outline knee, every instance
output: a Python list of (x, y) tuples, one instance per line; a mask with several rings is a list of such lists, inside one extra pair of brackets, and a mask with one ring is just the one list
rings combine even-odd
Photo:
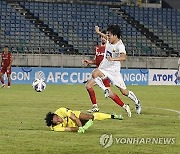
[(98, 69), (95, 69), (92, 73), (92, 77), (94, 78), (98, 77)]
[(93, 87), (88, 83), (87, 82), (85, 86), (87, 88), (85, 89), (89, 89)]
[(93, 72), (92, 75), (93, 78), (96, 78), (97, 76), (97, 72)]
[(128, 90), (123, 90), (125, 89), (121, 90), (121, 92), (124, 96), (128, 96)]
[(115, 96), (115, 94), (109, 89), (108, 89), (110, 93), (109, 96), (110, 98), (114, 98)]
[(90, 119), (94, 120), (94, 116), (95, 115), (91, 114), (89, 115), (89, 119)]
[(123, 90), (121, 93), (125, 96), (128, 96), (129, 92), (127, 90)]

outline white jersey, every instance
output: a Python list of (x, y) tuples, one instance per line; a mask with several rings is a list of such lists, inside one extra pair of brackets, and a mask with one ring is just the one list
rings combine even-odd
[(100, 68), (107, 70), (113, 70), (120, 71), (121, 66), (121, 62), (119, 61), (108, 61), (106, 57), (109, 56), (113, 57), (111, 58), (120, 57), (121, 52), (122, 53), (125, 53), (126, 55), (125, 47), (122, 41), (120, 40), (115, 44), (110, 44), (109, 41), (107, 41), (105, 51), (104, 57), (99, 67)]

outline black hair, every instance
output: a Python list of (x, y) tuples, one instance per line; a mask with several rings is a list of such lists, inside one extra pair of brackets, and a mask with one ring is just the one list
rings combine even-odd
[(3, 47), (6, 48), (10, 48), (7, 46)]
[(57, 115), (51, 112), (50, 112), (48, 113), (47, 114), (45, 118), (47, 127), (48, 126), (49, 128), (52, 124), (53, 126), (53, 119), (54, 115)]
[(104, 34), (106, 34), (106, 30), (104, 30), (100, 31)]
[(107, 29), (107, 31), (112, 33), (113, 35), (117, 35), (118, 38), (120, 38), (122, 33), (120, 26), (116, 25), (109, 25)]

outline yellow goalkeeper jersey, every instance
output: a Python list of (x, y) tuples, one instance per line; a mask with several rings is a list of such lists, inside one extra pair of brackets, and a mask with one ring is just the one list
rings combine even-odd
[(52, 129), (50, 130), (59, 131), (65, 131), (65, 127), (75, 127), (77, 126), (75, 122), (69, 118), (72, 112), (73, 113), (74, 113), (77, 118), (78, 116), (78, 119), (81, 112), (79, 111), (73, 111), (67, 108), (63, 108), (63, 107), (58, 109), (55, 111), (55, 115), (56, 114), (63, 119), (63, 122), (60, 124), (53, 126), (49, 127)]

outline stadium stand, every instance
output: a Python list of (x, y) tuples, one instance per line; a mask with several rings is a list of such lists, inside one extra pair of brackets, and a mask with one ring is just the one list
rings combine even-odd
[(41, 2), (29, 2), (25, 1), (19, 2), (9, 1), (2, 0), (4, 1), (0, 1), (0, 46), (8, 45), (12, 47), (12, 51), (22, 53), (24, 52), (29, 53), (39, 52), (44, 53), (55, 53), (78, 54), (87, 54), (89, 55), (94, 54), (94, 46), (100, 41), (98, 36), (94, 31), (94, 26), (98, 25), (103, 28), (107, 27), (108, 24), (117, 24), (121, 26), (123, 32), (122, 39), (126, 46), (127, 54), (134, 56), (176, 56), (179, 54), (178, 50), (180, 41), (179, 36), (180, 13), (174, 9), (143, 8), (132, 6), (122, 5), (115, 8), (113, 6), (76, 3), (63, 3)]
[[(163, 45), (165, 45), (164, 47), (162, 46), (162, 48), (160, 49), (164, 49), (167, 52), (172, 52), (168, 54), (178, 54), (179, 41), (180, 37), (179, 38), (180, 32), (180, 12), (175, 9), (161, 8), (163, 9), (155, 8), (141, 8), (133, 6), (122, 6), (120, 7), (128, 13), (129, 13), (131, 17), (132, 17), (137, 21), (146, 29), (148, 29), (149, 32), (152, 36), (152, 34), (161, 40)], [(153, 45), (152, 43), (149, 45)], [(160, 46), (161, 48), (161, 45), (159, 45)]]

